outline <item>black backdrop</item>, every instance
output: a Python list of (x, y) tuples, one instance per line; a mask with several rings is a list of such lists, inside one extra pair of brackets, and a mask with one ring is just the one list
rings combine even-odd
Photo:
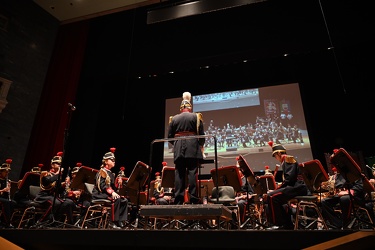
[[(362, 151), (365, 156), (374, 156), (373, 144), (374, 140), (373, 126), (370, 121), (375, 109), (372, 87), (374, 62), (374, 17), (367, 1), (326, 0), (327, 1), (269, 1), (148, 25), (146, 23), (147, 7), (96, 18), (91, 23), (88, 45), (76, 102), (77, 110), (73, 113), (66, 159), (71, 165), (78, 161), (93, 168), (99, 168), (102, 155), (112, 147), (116, 147), (116, 167), (125, 166), (128, 176), (137, 161), (143, 161), (152, 166), (154, 171), (161, 171), (162, 149), (151, 147), (152, 140), (164, 137), (165, 98), (180, 97), (183, 91), (189, 91), (194, 95), (295, 82), (299, 83), (314, 158), (325, 162), (324, 153), (331, 152), (334, 148), (343, 147), (348, 151)], [(150, 159), (151, 152), (154, 157)]]

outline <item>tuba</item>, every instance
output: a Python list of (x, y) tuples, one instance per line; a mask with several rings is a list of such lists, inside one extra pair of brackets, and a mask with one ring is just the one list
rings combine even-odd
[(45, 186), (42, 181), (43, 177), (48, 176), (52, 176), (52, 174), (50, 172), (46, 171), (42, 171), (40, 175), (40, 186), (42, 190), (50, 190), (55, 187), (56, 183), (56, 181), (53, 182)]

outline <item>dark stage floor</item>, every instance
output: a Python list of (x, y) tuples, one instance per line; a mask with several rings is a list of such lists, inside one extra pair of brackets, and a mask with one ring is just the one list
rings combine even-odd
[(311, 250), (330, 249), (373, 249), (375, 238), (375, 231), (329, 230), (280, 230), (276, 231), (258, 230), (183, 230), (125, 229), (4, 229), (0, 231), (0, 249), (9, 250), (13, 249), (8, 245), (15, 245), (24, 249), (31, 250), (40, 250), (44, 249), (63, 250), (74, 247), (74, 249), (81, 248), (93, 250), (114, 249), (150, 249), (156, 250), (161, 249), (245, 249), (253, 248), (256, 249), (303, 249), (307, 248)]

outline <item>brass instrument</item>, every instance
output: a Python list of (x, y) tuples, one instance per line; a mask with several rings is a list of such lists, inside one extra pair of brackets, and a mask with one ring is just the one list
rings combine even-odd
[(52, 173), (51, 173), (47, 171), (42, 171), (40, 175), (40, 186), (42, 190), (51, 190), (55, 187), (56, 183), (56, 181), (53, 182), (47, 185), (48, 186), (43, 185), (42, 179), (44, 178), (42, 177), (48, 176), (52, 176)]
[(335, 185), (335, 175), (330, 175), (329, 178), (329, 180), (321, 183), (321, 187), (322, 189), (327, 191), (324, 196), (326, 197), (328, 196), (332, 196), (336, 194)]
[(157, 192), (162, 193), (164, 192), (164, 189), (161, 185), (161, 179), (157, 179), (155, 182), (154, 187), (155, 188)]

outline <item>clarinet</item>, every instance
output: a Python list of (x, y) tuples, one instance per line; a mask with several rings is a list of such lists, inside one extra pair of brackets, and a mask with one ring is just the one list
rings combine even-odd
[(10, 194), (11, 188), (11, 183), (8, 177), (6, 179), (6, 184), (8, 188), (9, 186), (8, 195), (8, 200), (11, 201), (11, 192)]

